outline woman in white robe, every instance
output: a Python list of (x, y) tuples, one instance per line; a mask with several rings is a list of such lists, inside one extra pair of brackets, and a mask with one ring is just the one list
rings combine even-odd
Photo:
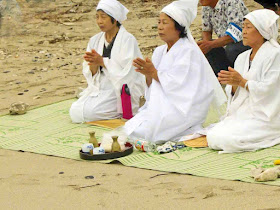
[(229, 71), (221, 71), (218, 78), (222, 84), (227, 84), (226, 90), (228, 97), (228, 108), (227, 113), (224, 119), (214, 127), (207, 132), (207, 139), (209, 147), (216, 150), (222, 150), (222, 153), (229, 153), (247, 151), (252, 151), (273, 146), (280, 143), (280, 49), (277, 41), (278, 29), (277, 19), (280, 17), (270, 10), (264, 9), (252, 12), (245, 16), (243, 35), (243, 44), (253, 48), (239, 55), (235, 63), (234, 69), (229, 68)]
[(97, 6), (96, 11), (97, 23), (102, 32), (99, 33), (91, 38), (88, 44), (86, 55), (84, 56), (85, 60), (83, 64), (83, 73), (87, 81), (88, 87), (79, 95), (81, 96), (77, 101), (73, 103), (70, 109), (70, 115), (73, 122), (77, 123), (118, 118), (122, 117), (122, 105), (120, 96), (122, 85), (127, 84), (130, 90), (133, 115), (137, 113), (139, 106), (139, 100), (140, 96), (144, 95), (145, 87), (145, 77), (139, 73), (135, 72), (135, 68), (132, 64), (134, 59), (142, 56), (136, 40), (132, 34), (128, 33), (121, 23), (126, 20), (128, 11), (121, 3), (116, 0), (101, 0)]
[(205, 120), (210, 105), (213, 101), (217, 107), (227, 100), (226, 99), (221, 87), (212, 70), (208, 62), (198, 47), (189, 30), (189, 26), (196, 16), (198, 1), (189, 0), (183, 1), (176, 1), (168, 5), (161, 11), (158, 26), (158, 31), (160, 38), (167, 43), (155, 49), (152, 57), (152, 61), (148, 59), (144, 60), (138, 58), (134, 60), (136, 70), (146, 76), (146, 82), (149, 87), (146, 91), (146, 103), (139, 111), (139, 113), (127, 122), (124, 127), (124, 132), (132, 138), (142, 138), (157, 143), (163, 143), (170, 140), (175, 141), (184, 135), (191, 134), (202, 128), (202, 124)]

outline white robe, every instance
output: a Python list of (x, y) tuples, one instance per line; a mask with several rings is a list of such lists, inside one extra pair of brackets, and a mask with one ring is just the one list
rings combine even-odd
[(127, 122), (124, 127), (124, 131), (132, 138), (143, 138), (149, 141), (160, 143), (170, 140), (178, 140), (181, 136), (189, 134), (201, 129), (214, 94), (213, 84), (209, 80), (204, 65), (203, 59), (205, 59), (199, 49), (186, 38), (180, 38), (167, 53), (167, 44), (156, 48), (153, 54), (152, 61), (158, 72), (159, 83), (154, 79), (146, 92), (146, 103), (139, 111), (139, 113)]
[(247, 81), (249, 92), (244, 88), (238, 87), (233, 97), (231, 95), (232, 86), (227, 86), (226, 91), (229, 98), (228, 103), (228, 109), (225, 118), (214, 127), (207, 132), (207, 139), (209, 147), (216, 150), (223, 150), (223, 153), (229, 153), (247, 151), (254, 151), (262, 148), (266, 148), (280, 143), (280, 58), (280, 49), (275, 47), (269, 42), (265, 42), (258, 51), (253, 60), (249, 72), (249, 60), (251, 49), (239, 55), (235, 63), (235, 68)]
[[(70, 109), (70, 114), (71, 118), (74, 123), (80, 123), (99, 120), (112, 119), (121, 117), (122, 111), (121, 99), (120, 97), (122, 85), (127, 83), (130, 90), (133, 114), (137, 113), (139, 106), (139, 98), (145, 93), (145, 77), (141, 74), (136, 72), (134, 67), (132, 66), (133, 58), (142, 57), (138, 44), (134, 36), (127, 32), (123, 26), (121, 26), (114, 43), (111, 53), (111, 58), (103, 58), (106, 68), (99, 69), (97, 73), (93, 76), (86, 61), (83, 64), (83, 73), (89, 86), (81, 93), (81, 97), (77, 101), (73, 103)], [(103, 53), (103, 49), (105, 41), (105, 33), (101, 32), (91, 38), (88, 45), (87, 50), (89, 53), (94, 48), (101, 56)]]

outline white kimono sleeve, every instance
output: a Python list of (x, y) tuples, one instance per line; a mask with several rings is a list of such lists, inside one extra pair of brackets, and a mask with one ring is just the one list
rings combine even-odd
[[(86, 79), (88, 86), (81, 94), (82, 95), (86, 94), (86, 92), (89, 92), (91, 96), (97, 96), (99, 93), (99, 88), (100, 68), (98, 70), (95, 75), (92, 75), (92, 73), (90, 69), (90, 67), (86, 61), (84, 61), (83, 64), (83, 74)], [(90, 49), (89, 43), (87, 47), (87, 52), (91, 52), (91, 47)]]
[(280, 110), (280, 97), (279, 93), (280, 83), (280, 53), (279, 53), (265, 60), (262, 67), (263, 69), (260, 80), (258, 81), (253, 80), (249, 80), (247, 84), (248, 84), (249, 94), (251, 106), (253, 107), (255, 113), (261, 116), (263, 120), (270, 121), (275, 115), (279, 114)]
[[(87, 80), (90, 78), (92, 78), (92, 72), (91, 72), (88, 64), (85, 60), (83, 63), (83, 74), (85, 77), (88, 83), (88, 85), (90, 81)], [(91, 52), (91, 47), (90, 49), (89, 43), (87, 47), (87, 52)]]
[(188, 116), (190, 112), (193, 112), (192, 107), (196, 105), (201, 107), (201, 112), (207, 112), (209, 105), (212, 100), (213, 96), (213, 86), (206, 87), (208, 83), (203, 81), (206, 81), (206, 74), (204, 71), (202, 63), (202, 59), (199, 53), (192, 49), (187, 50), (189, 51), (181, 51), (174, 59), (171, 69), (166, 70), (162, 71), (158, 68), (158, 77), (162, 88), (164, 93), (168, 99), (184, 116)]

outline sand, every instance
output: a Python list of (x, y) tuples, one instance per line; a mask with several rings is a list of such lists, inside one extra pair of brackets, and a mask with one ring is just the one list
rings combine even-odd
[[(48, 156), (4, 150), (0, 148), (0, 209), (143, 209), (262, 209), (280, 209), (279, 195), (280, 191), (278, 187), (205, 178), (125, 167), (120, 164), (111, 164), (107, 165), (89, 162), (83, 162)], [(73, 1), (67, 0), (18, 0), (18, 6), (14, 0), (1, 0), (0, 5), (0, 11), (2, 15), (0, 33), (0, 89), (1, 95), (0, 114), (7, 114), (9, 106), (12, 102), (21, 101), (28, 103), (32, 108), (75, 97), (75, 92), (78, 87), (86, 87), (86, 82), (81, 72), (82, 55), (85, 51), (89, 38), (99, 31), (95, 23), (95, 12), (96, 0)], [(151, 57), (154, 48), (164, 43), (157, 37), (157, 23), (158, 11), (169, 1), (163, 0), (127, 0), (123, 2), (131, 11), (124, 25), (137, 39), (144, 56)], [(199, 8), (199, 14), (191, 28), (196, 39), (200, 40), (201, 8)], [(251, 11), (260, 7), (251, 0), (244, 1)], [(3, 10), (4, 6), (10, 10)]]

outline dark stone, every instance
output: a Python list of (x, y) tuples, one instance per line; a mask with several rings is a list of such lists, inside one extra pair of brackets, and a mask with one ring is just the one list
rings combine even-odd
[(94, 176), (85, 176), (85, 179), (94, 179)]

